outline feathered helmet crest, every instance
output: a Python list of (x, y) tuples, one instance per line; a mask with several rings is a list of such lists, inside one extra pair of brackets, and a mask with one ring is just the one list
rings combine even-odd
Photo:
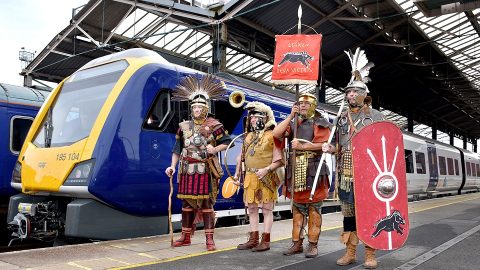
[(216, 79), (213, 75), (208, 74), (200, 78), (193, 76), (188, 76), (183, 79), (177, 86), (174, 91), (172, 100), (177, 101), (184, 101), (188, 100), (191, 106), (196, 105), (200, 105), (209, 108), (211, 100), (224, 100), (225, 88), (224, 83)]
[(245, 106), (245, 108), (248, 112), (248, 117), (254, 116), (261, 117), (265, 117), (265, 129), (268, 129), (276, 126), (276, 123), (272, 109), (267, 105), (263, 103), (256, 101), (252, 101), (254, 102), (248, 102)]
[(352, 70), (351, 72), (352, 76), (348, 84), (345, 88), (345, 93), (353, 89), (357, 90), (360, 95), (366, 96), (369, 91), (366, 84), (372, 80), (368, 76), (371, 68), (375, 66), (373, 62), (369, 62), (367, 58), (364, 50), (357, 48), (353, 55), (351, 51), (345, 52), (349, 58), (351, 64)]

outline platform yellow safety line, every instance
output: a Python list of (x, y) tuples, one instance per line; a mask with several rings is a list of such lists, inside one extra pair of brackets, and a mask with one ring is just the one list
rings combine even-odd
[[(144, 266), (169, 262), (205, 255), (226, 251), (233, 250), (237, 247), (230, 247), (228, 248), (218, 249), (214, 251), (206, 251), (198, 253), (189, 254), (172, 258), (155, 260), (155, 261), (148, 262), (113, 268), (109, 268), (112, 270), (120, 270), (127, 269)], [(447, 203), (424, 208), (417, 210), (409, 212), (410, 213), (416, 213), (432, 209), (446, 206), (467, 201), (479, 199), (480, 195), (474, 198), (470, 198), (466, 199)], [(333, 227), (327, 227), (321, 231), (326, 231), (338, 229), (344, 226), (335, 226)], [(285, 237), (287, 238), (282, 238), (271, 241), (272, 242), (282, 241), (284, 240), (291, 239), (291, 237)], [(143, 253), (139, 253), (138, 255), (156, 258), (156, 257)]]

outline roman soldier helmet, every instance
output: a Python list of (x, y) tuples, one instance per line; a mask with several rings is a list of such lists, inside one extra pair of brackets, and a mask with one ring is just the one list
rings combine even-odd
[(212, 75), (208, 74), (200, 78), (193, 76), (188, 76), (184, 78), (174, 90), (172, 94), (173, 97), (172, 100), (177, 101), (184, 101), (188, 100), (191, 107), (195, 105), (199, 105), (203, 107), (202, 115), (200, 116), (203, 120), (208, 115), (210, 108), (210, 104), (211, 100), (224, 100), (225, 88), (224, 83), (219, 81)]
[(345, 52), (349, 58), (352, 68), (352, 76), (349, 82), (345, 88), (345, 93), (355, 90), (358, 94), (356, 98), (357, 106), (363, 106), (365, 98), (366, 98), (369, 91), (366, 83), (372, 80), (368, 76), (370, 69), (375, 65), (371, 62), (369, 62), (364, 51), (357, 48), (354, 54), (349, 51)]
[(251, 102), (248, 102), (245, 107), (245, 108), (248, 112), (247, 126), (250, 126), (250, 117), (252, 116), (261, 117), (263, 120), (263, 126), (261, 129), (267, 130), (272, 128), (276, 126), (276, 123), (272, 109), (267, 105), (263, 103), (255, 101)]
[(308, 92), (304, 92), (299, 94), (299, 98), (298, 101), (300, 102), (305, 101), (310, 103), (311, 105), (308, 111), (307, 112), (306, 118), (313, 118), (311, 117), (315, 116), (315, 111), (317, 107), (318, 102), (316, 96)]

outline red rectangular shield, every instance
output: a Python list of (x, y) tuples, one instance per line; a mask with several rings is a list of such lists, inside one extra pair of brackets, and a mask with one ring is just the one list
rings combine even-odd
[(305, 35), (300, 34), (296, 35), (276, 35), (276, 44), (275, 55), (272, 73), (272, 81), (277, 84), (317, 84), (319, 72), (319, 61), (322, 37), (322, 34), (310, 35)]
[(364, 127), (352, 137), (352, 154), (354, 177), (354, 185), (356, 220), (358, 237), (367, 245), (375, 249), (392, 250), (401, 247), (407, 239), (409, 231), (408, 206), (405, 161), (403, 138), (402, 132), (394, 123), (387, 121), (378, 121)]

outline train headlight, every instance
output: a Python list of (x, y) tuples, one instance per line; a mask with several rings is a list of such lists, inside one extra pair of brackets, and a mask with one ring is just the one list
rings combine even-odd
[(16, 183), (21, 183), (21, 167), (22, 167), (21, 163), (17, 161), (14, 167), (14, 170), (13, 170), (11, 182)]
[(18, 208), (18, 212), (22, 214), (27, 214), (31, 216), (35, 216), (36, 212), (37, 206), (36, 204), (26, 203), (19, 203)]
[(88, 185), (92, 171), (93, 171), (94, 161), (95, 160), (91, 159), (77, 164), (72, 170), (64, 183), (64, 186), (84, 186)]

